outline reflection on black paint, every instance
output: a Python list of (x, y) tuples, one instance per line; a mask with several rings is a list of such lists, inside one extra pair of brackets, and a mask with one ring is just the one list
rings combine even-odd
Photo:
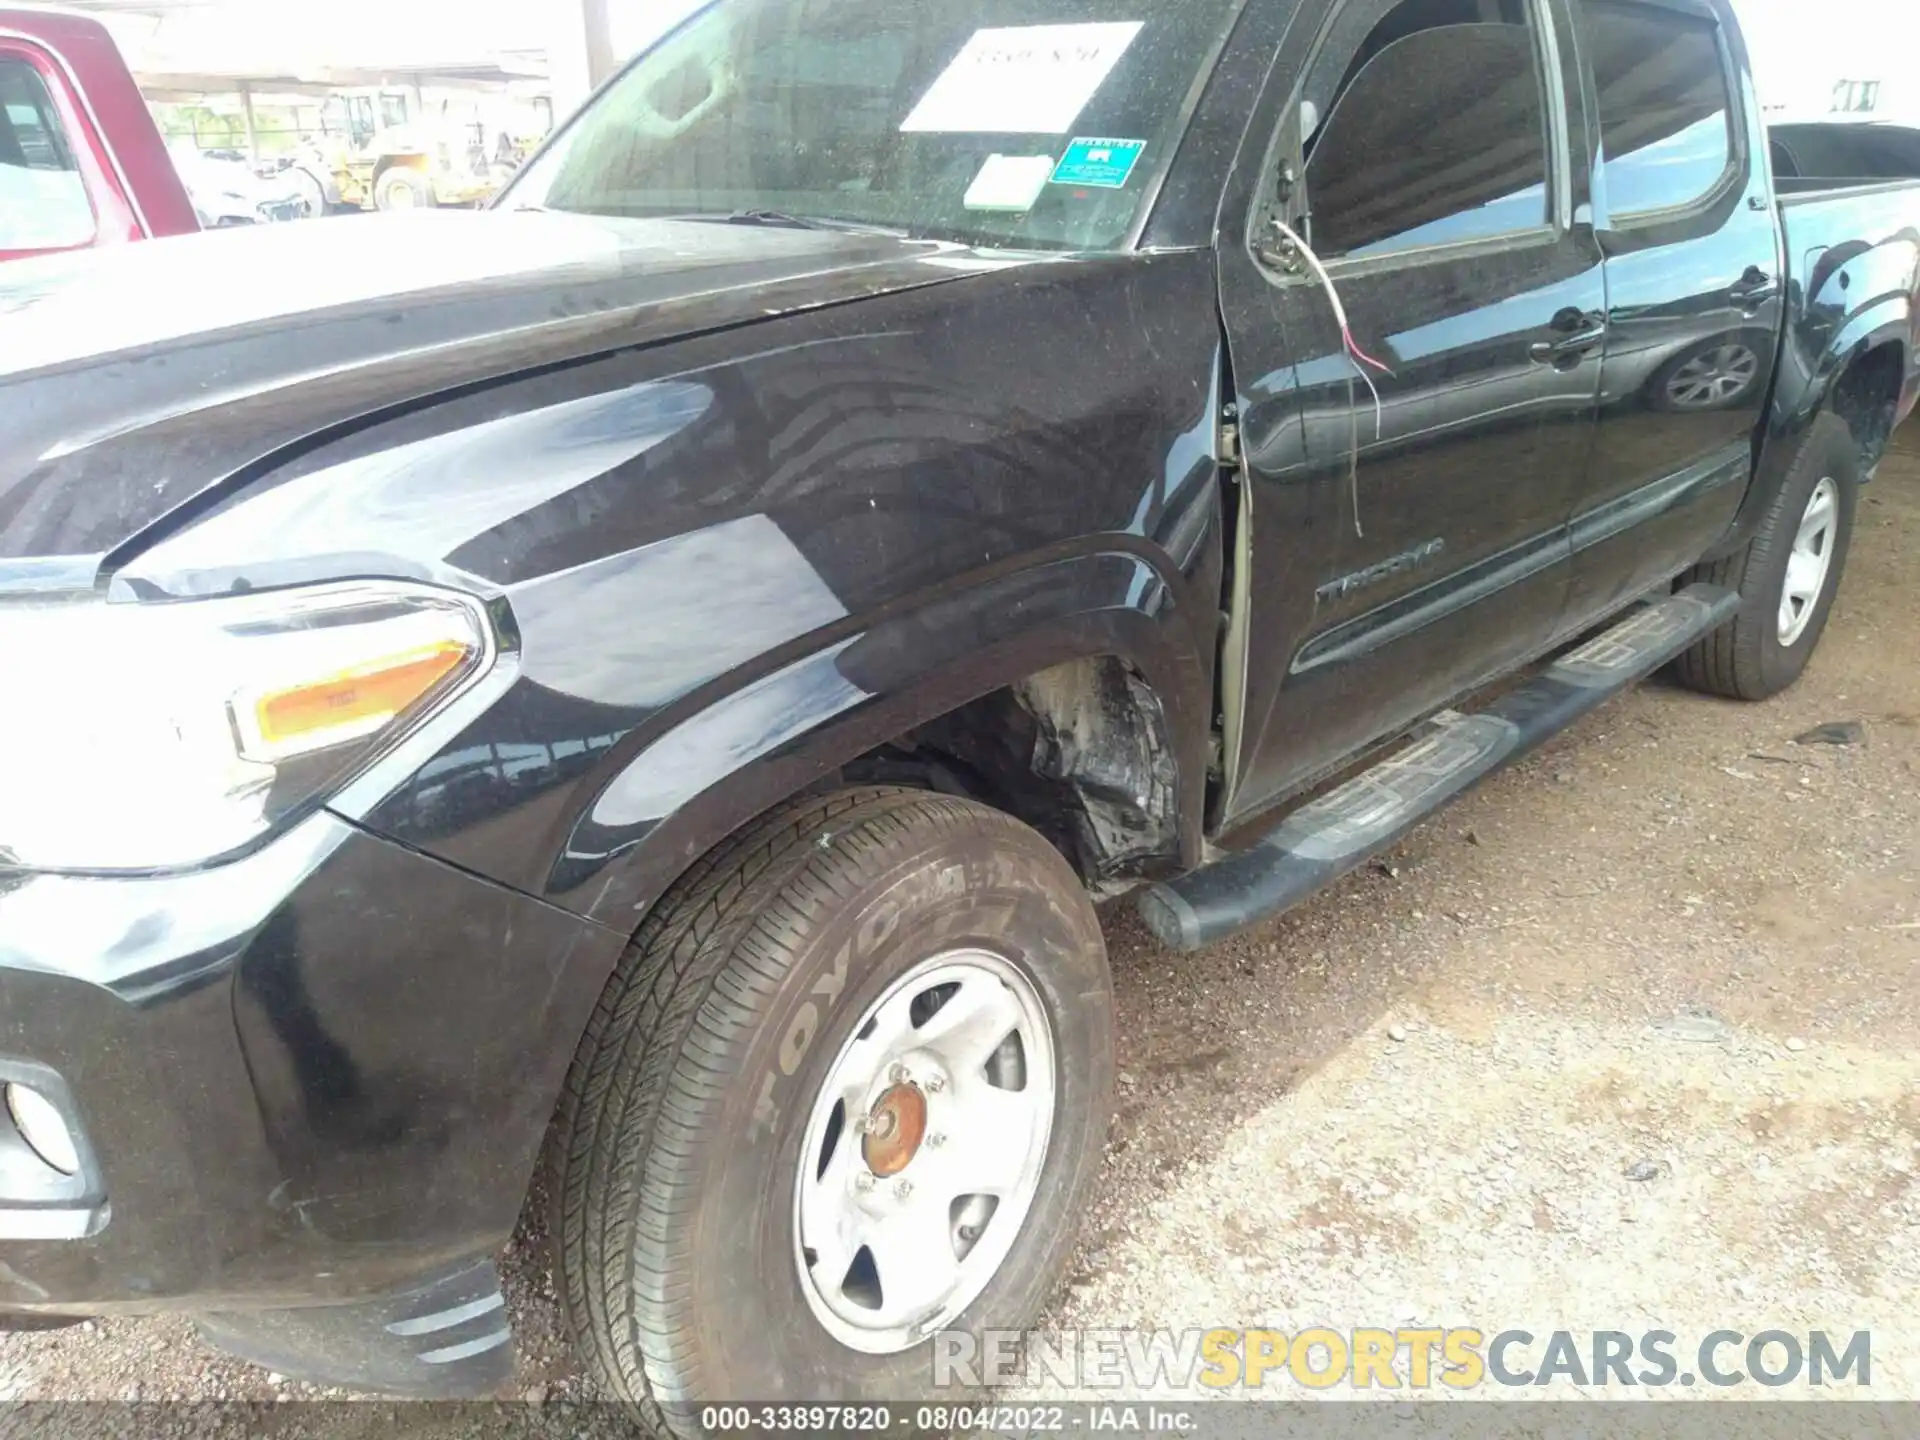
[(505, 816), (560, 786), (568, 785), (593, 772), (632, 729), (630, 711), (581, 700), (523, 680), (516, 705), (487, 712), (425, 766), (376, 812), (379, 825), (401, 828), (423, 846), (461, 831), (478, 815)]
[(559, 891), (572, 888), (612, 856), (644, 839), (658, 823), (714, 785), (871, 697), (847, 678), (841, 660), (858, 641), (848, 640), (747, 685), (656, 739), (604, 789), (569, 841), (551, 884)]
[(1602, 176), (1609, 212), (1616, 217), (1683, 207), (1703, 199), (1727, 173), (1732, 158), (1731, 113), (1714, 21), (1666, 7), (1589, 0), (1583, 12), (1606, 157)]
[(240, 996), (252, 1000), (283, 1047), (283, 1055), (295, 1078), (301, 1116), (314, 1134), (351, 1149), (376, 1149), (397, 1143), (406, 1132), (404, 1117), (390, 1108), (368, 1106), (365, 1087), (349, 1048), (327, 1031), (312, 1002), (301, 969), (303, 961), (299, 916), (292, 907), (282, 907), (267, 921), (239, 973)]
[(1520, 232), (1542, 225), (1547, 217), (1544, 103), (1534, 61), (1534, 42), (1525, 24), (1440, 24), (1393, 40), (1364, 64), (1325, 122), (1308, 155), (1307, 186), (1313, 197), (1312, 242), (1324, 258), (1374, 254)]
[(587, 771), (623, 737), (616, 731), (563, 740), (536, 742), (482, 742), (444, 753), (425, 766), (407, 792), (410, 822), (423, 835), (444, 834), (474, 811), (504, 812), (514, 807), (517, 795), (532, 795), (550, 784)]

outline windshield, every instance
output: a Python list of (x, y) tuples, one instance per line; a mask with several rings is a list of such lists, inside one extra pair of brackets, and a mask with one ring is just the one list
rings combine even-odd
[(501, 203), (616, 216), (713, 216), (782, 223), (784, 218), (888, 228), (918, 237), (1032, 248), (1104, 249), (1123, 243), (1176, 140), (1188, 97), (1241, 0), (716, 0), (648, 50), (535, 160)]

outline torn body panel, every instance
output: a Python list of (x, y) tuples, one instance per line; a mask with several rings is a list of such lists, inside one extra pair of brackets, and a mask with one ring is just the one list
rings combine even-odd
[(1036, 725), (1031, 764), (1035, 774), (1064, 788), (1068, 795), (1066, 811), (1076, 861), (1097, 895), (1118, 894), (1129, 888), (1144, 862), (1177, 852), (1177, 768), (1158, 695), (1118, 660), (1102, 657), (1073, 662), (1042, 671), (1014, 687), (1015, 697)]

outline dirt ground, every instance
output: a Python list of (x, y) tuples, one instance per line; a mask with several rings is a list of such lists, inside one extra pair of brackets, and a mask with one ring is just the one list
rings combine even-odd
[[(1122, 1034), (1119, 1107), (1101, 1193), (1051, 1325), (1109, 1327), (1478, 1325), (1481, 1329), (1675, 1331), (1686, 1346), (1713, 1329), (1872, 1330), (1872, 1398), (1920, 1398), (1920, 651), (1920, 426), (1910, 426), (1864, 498), (1846, 582), (1825, 641), (1802, 685), (1772, 704), (1742, 707), (1652, 683), (1604, 709), (1309, 905), (1197, 958), (1160, 950), (1124, 907), (1108, 918)], [(315, 1394), (203, 1349), (183, 1322), (112, 1320), (49, 1335), (0, 1337), (0, 1398), (273, 1398)], [(559, 1400), (588, 1393), (562, 1342), (538, 1236), (522, 1236), (509, 1260), (526, 1395)], [(1793, 737), (1827, 721), (1862, 721), (1864, 745), (1799, 746)], [(1748, 1398), (1819, 1395), (1800, 1386), (1718, 1392)]]

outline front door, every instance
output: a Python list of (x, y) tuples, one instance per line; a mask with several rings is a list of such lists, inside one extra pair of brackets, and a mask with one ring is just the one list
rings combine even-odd
[(1747, 142), (1760, 120), (1732, 34), (1705, 0), (1577, 0), (1580, 48), (1603, 149), (1595, 181), (1595, 204), (1606, 261), (1609, 307), (1600, 417), (1589, 471), (1572, 516), (1575, 583), (1566, 621), (1570, 629), (1594, 620), (1673, 576), (1721, 535), (1736, 513), (1751, 474), (1752, 440), (1766, 402), (1782, 314), (1780, 242), (1763, 160)]
[[(1308, 77), (1289, 101), (1268, 175), (1294, 172), (1285, 211), (1307, 236), (1345, 307), (1356, 344), (1387, 368), (1370, 372), (1379, 403), (1344, 350), (1328, 292), (1310, 266), (1265, 235), (1221, 246), (1222, 301), (1237, 393), (1243, 462), (1236, 592), (1225, 664), (1227, 792), (1215, 818), (1230, 823), (1300, 790), (1375, 741), (1392, 737), (1461, 691), (1531, 658), (1556, 630), (1569, 582), (1566, 522), (1592, 439), (1605, 302), (1601, 253), (1586, 218), (1585, 143), (1569, 143), (1566, 76), (1578, 74), (1547, 0), (1350, 0), (1328, 8), (1308, 52), (1277, 72)], [(1276, 186), (1263, 175), (1249, 229), (1263, 233)]]

